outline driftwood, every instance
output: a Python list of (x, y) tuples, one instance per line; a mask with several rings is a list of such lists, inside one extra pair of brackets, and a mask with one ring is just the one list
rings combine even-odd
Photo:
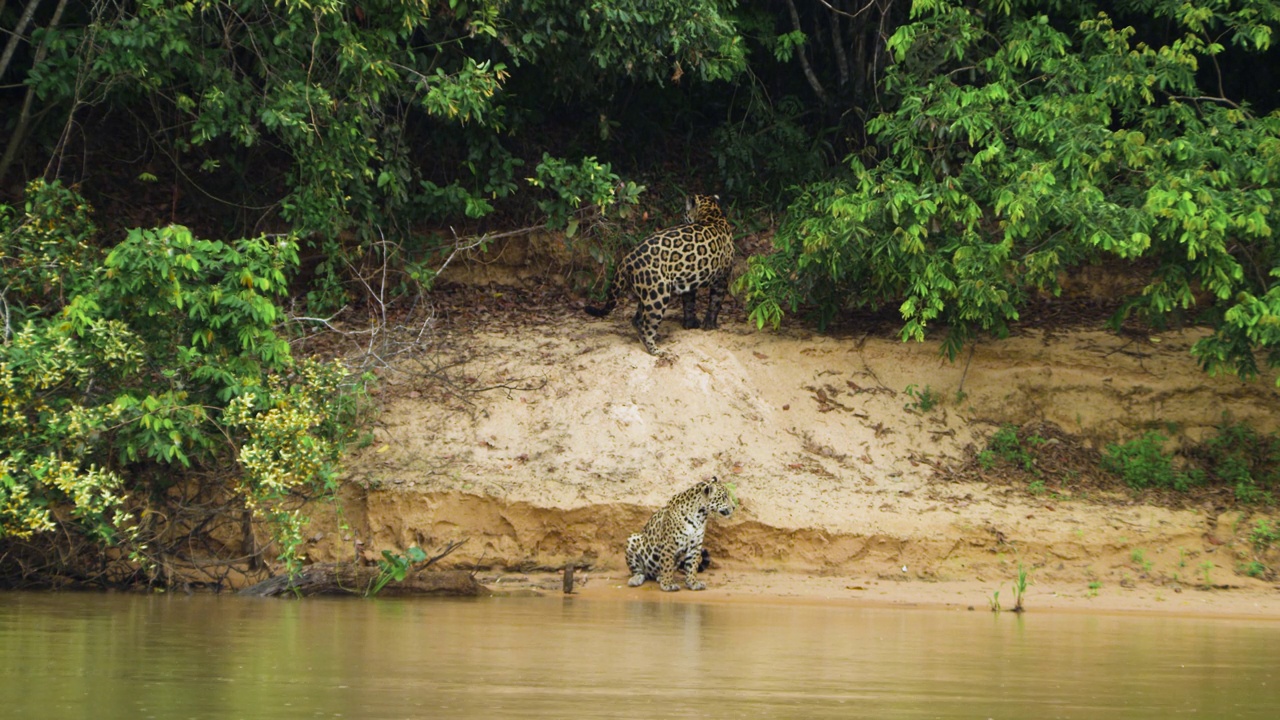
[[(264, 597), (303, 595), (366, 595), (374, 585), (380, 572), (379, 567), (344, 563), (325, 563), (306, 566), (300, 573), (292, 577), (285, 575), (274, 577), (241, 590), (240, 595)], [(409, 575), (402, 581), (389, 583), (379, 592), (378, 596), (404, 596), (425, 595), (448, 596), (475, 596), (487, 592), (487, 588), (476, 581), (470, 572), (458, 570), (420, 571)]]

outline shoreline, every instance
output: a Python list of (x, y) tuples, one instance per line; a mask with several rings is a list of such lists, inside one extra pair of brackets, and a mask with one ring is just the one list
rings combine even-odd
[[(527, 596), (577, 598), (592, 601), (646, 601), (725, 604), (793, 605), (911, 610), (944, 610), (991, 613), (990, 602), (993, 591), (1001, 591), (1002, 614), (1013, 614), (1011, 582), (1000, 585), (974, 580), (921, 581), (917, 580), (890, 581), (871, 578), (818, 577), (783, 573), (766, 573), (723, 570), (700, 574), (709, 587), (702, 591), (662, 592), (652, 580), (637, 588), (628, 587), (626, 575), (609, 572), (579, 572), (572, 595), (564, 595), (560, 573), (479, 573), (476, 578), (495, 596)], [(1061, 582), (1034, 583), (1024, 593), (1024, 614), (1058, 613), (1102, 615), (1132, 615), (1205, 619), (1280, 621), (1280, 587), (1259, 583), (1255, 586), (1205, 589), (1193, 586), (1161, 587), (1156, 585), (1091, 589)]]

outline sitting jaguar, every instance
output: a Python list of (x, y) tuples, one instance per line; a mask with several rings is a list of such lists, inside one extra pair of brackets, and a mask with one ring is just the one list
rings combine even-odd
[[(727, 287), (735, 250), (731, 228), (719, 205), (718, 196), (694, 195), (686, 201), (686, 223), (660, 231), (648, 237), (624, 256), (618, 266), (604, 305), (598, 308), (587, 306), (586, 311), (594, 317), (605, 317), (615, 308), (621, 295), (629, 291), (637, 297), (638, 303), (632, 321), (646, 350), (653, 355), (662, 354), (656, 345), (657, 331), (668, 303), (678, 294), (684, 301), (683, 327), (714, 329)], [(702, 323), (697, 320), (695, 304), (696, 291), (704, 287), (709, 288), (709, 303)]]
[(627, 539), (626, 560), (632, 575), (629, 586), (640, 586), (648, 579), (656, 579), (662, 591), (676, 591), (680, 589), (674, 580), (677, 567), (683, 570), (689, 590), (703, 590), (707, 586), (697, 579), (697, 573), (706, 568), (708, 556), (702, 546), (707, 517), (713, 511), (727, 518), (734, 510), (735, 502), (726, 486), (715, 477), (708, 481), (701, 482), (673, 497), (666, 506), (653, 514), (640, 533), (633, 534)]

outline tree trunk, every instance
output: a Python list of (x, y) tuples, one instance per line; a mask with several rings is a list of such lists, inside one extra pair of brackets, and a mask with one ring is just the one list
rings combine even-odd
[[(10, 166), (16, 157), (19, 148), (24, 140), (31, 118), (30, 112), (35, 93), (35, 87), (28, 87), (17, 123), (4, 153), (0, 160), (0, 182), (4, 179)], [(0, 78), (4, 74), (24, 25), (29, 20), (40, 0), (32, 0), (18, 25), (5, 50), (4, 56), (0, 58)], [(68, 0), (60, 0), (48, 25), (49, 31), (58, 26)], [(33, 67), (39, 65), (44, 59), (47, 53), (48, 36), (46, 35), (37, 49), (33, 59)]]

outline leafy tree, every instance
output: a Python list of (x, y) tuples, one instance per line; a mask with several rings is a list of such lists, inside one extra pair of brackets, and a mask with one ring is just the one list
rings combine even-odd
[[(133, 231), (94, 264), (80, 251), (92, 237), (85, 201), (63, 188), (36, 182), (22, 213), (0, 207), (0, 283), (19, 292), (4, 298), (5, 316), (15, 319), (0, 350), (0, 541), (31, 540), (42, 533), (53, 546), (62, 538), (91, 538), (101, 547), (125, 550), (130, 561), (109, 571), (127, 578), (166, 556), (182, 538), (201, 531), (212, 515), (240, 505), (269, 522), (282, 560), (296, 563), (300, 541), (297, 499), (333, 492), (333, 465), (352, 425), (356, 390), (341, 365), (294, 361), (287, 341), (277, 333), (284, 316), (277, 303), (297, 262), (296, 242), (286, 237), (266, 237), (228, 242), (197, 239), (183, 226)], [(175, 518), (191, 510), (171, 503), (201, 483), (214, 502), (188, 524)], [(49, 569), (32, 562), (34, 542), (5, 552), (6, 560), (37, 574)], [(49, 284), (61, 277), (67, 298), (54, 294), (38, 305), (32, 283)], [(31, 247), (54, 248), (38, 267), (27, 261)], [(240, 469), (228, 487), (217, 468), (238, 461)]]
[[(563, 157), (520, 138), (546, 110), (546, 101), (607, 95), (621, 82), (710, 81), (732, 77), (745, 67), (742, 45), (719, 0), (580, 4), (561, 0), (430, 0), (399, 0), (251, 3), (208, 0), (181, 3), (143, 0), (133, 3), (72, 4), (64, 19), (49, 22), (30, 38), (45, 54), (29, 57), (24, 82), (41, 102), (31, 112), (63, 111), (71, 125), (91, 117), (130, 127), (157, 169), (169, 165), (175, 197), (218, 213), (235, 207), (240, 233), (279, 217), (293, 233), (320, 250), (311, 300), (322, 306), (342, 306), (350, 297), (344, 280), (359, 272), (375, 242), (391, 238), (411, 262), (453, 241), (423, 234), (422, 224), (483, 218), (504, 200), (523, 207), (552, 203), (551, 217), (562, 226), (573, 213), (608, 212), (613, 205), (634, 202), (641, 187), (624, 181), (603, 162), (588, 192), (555, 184), (556, 176), (538, 175), (549, 195), (525, 181), (525, 165), (594, 163), (592, 153), (573, 148)], [(55, 159), (71, 151), (77, 137), (54, 126), (37, 138)], [(161, 178), (149, 169), (130, 180), (141, 185)], [(24, 145), (25, 128), (10, 137), (10, 148)], [(508, 90), (518, 72), (518, 94)]]
[(776, 235), (777, 254), (755, 259), (742, 284), (757, 324), (776, 324), (784, 312), (811, 305), (825, 322), (846, 307), (894, 305), (903, 316), (902, 338), (920, 340), (932, 325), (946, 325), (944, 351), (951, 356), (980, 331), (1003, 337), (1032, 293), (1060, 293), (1059, 275), (1083, 264), (1126, 261), (1152, 267), (1147, 286), (1121, 310), (1157, 323), (1192, 315), (1210, 322), (1216, 331), (1192, 349), (1208, 370), (1256, 375), (1261, 354), (1269, 366), (1280, 366), (1280, 250), (1273, 228), (1274, 189), (1280, 181), (1280, 115), (1256, 116), (1247, 105), (1202, 87), (1206, 73), (1231, 43), (1243, 59), (1268, 49), (1280, 3), (1119, 2), (1121, 9), (1162, 20), (1170, 30), (1158, 42), (1138, 39), (1138, 30), (1091, 6), (1045, 2), (985, 2), (974, 5), (934, 0), (917, 0), (912, 18), (887, 41), (895, 61), (882, 82), (894, 103), (867, 124), (876, 146), (847, 158), (849, 174), (804, 188)]

